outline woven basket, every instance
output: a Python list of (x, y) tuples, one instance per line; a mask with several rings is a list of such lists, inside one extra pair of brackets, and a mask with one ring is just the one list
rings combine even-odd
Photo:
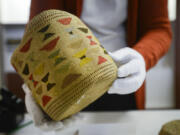
[(109, 88), (111, 86), (117, 75), (117, 67), (111, 58), (100, 44), (86, 25), (77, 17), (67, 12), (56, 10), (47, 10), (34, 17), (27, 26), (21, 44), (17, 47), (12, 56), (11, 62), (16, 71), (17, 71), (31, 90), (34, 98), (43, 110), (54, 120), (58, 121), (78, 112), (87, 106), (105, 93)]
[(163, 125), (159, 133), (159, 135), (180, 135), (180, 120), (174, 120), (172, 121), (171, 121)]

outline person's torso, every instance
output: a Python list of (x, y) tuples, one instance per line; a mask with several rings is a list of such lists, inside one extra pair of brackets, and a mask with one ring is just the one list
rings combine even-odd
[(125, 23), (127, 19), (127, 7), (128, 1), (126, 0), (84, 0), (83, 2), (83, 6), (82, 11), (81, 18), (85, 23), (92, 31), (95, 36), (96, 36), (107, 51), (111, 51), (112, 52), (118, 49), (122, 48), (126, 46), (126, 34)]
[[(85, 23), (92, 31), (93, 33), (99, 40), (106, 50), (112, 52), (117, 50), (126, 46), (126, 34), (125, 23), (127, 19), (127, 7), (128, 1), (126, 0), (84, 0), (83, 4), (83, 8), (81, 16), (81, 18)], [(133, 94), (123, 95), (115, 95), (117, 94), (110, 95), (106, 93), (106, 94), (90, 105), (86, 108), (85, 107), (84, 111), (108, 111), (123, 110), (136, 109), (136, 103), (134, 93)]]

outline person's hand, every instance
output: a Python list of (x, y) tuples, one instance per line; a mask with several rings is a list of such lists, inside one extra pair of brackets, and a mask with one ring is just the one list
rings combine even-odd
[(79, 114), (70, 117), (62, 121), (59, 121), (59, 122), (51, 120), (48, 118), (47, 117), (41, 109), (37, 104), (32, 96), (32, 94), (27, 85), (25, 84), (23, 84), (22, 87), (25, 93), (25, 103), (27, 110), (27, 111), (30, 115), (31, 116), (36, 127), (40, 128), (41, 129), (46, 131), (57, 130), (61, 130), (66, 128), (70, 126), (79, 120), (82, 116), (78, 115)]
[(144, 59), (141, 55), (141, 54), (136, 51), (135, 50), (128, 47), (127, 47), (125, 48), (124, 48), (109, 54), (115, 62), (118, 67), (118, 77), (114, 82), (108, 92), (110, 94), (128, 94), (132, 93), (136, 91), (140, 88), (143, 83), (145, 79), (146, 73), (145, 63)]

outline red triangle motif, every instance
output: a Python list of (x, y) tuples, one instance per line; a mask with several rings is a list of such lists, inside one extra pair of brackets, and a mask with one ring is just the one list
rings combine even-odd
[(85, 36), (89, 39), (92, 39), (92, 36)]
[(29, 80), (33, 80), (33, 78), (32, 73), (29, 78)]
[(93, 41), (92, 42), (91, 40), (90, 45), (96, 45), (97, 43)]
[(64, 18), (57, 21), (64, 25), (66, 25), (70, 24), (71, 20), (73, 19), (69, 17), (68, 18)]
[(23, 46), (20, 50), (20, 52), (24, 52), (23, 53), (27, 52), (30, 48), (31, 43), (32, 39), (33, 38), (29, 39), (27, 43), (24, 45)]
[(45, 95), (45, 96), (42, 97), (43, 106), (46, 106), (47, 104), (51, 99), (51, 97)]
[(33, 81), (34, 87), (36, 87), (38, 83), (37, 81)]
[(34, 87), (36, 87), (38, 83), (38, 81), (36, 81), (33, 79), (33, 75), (31, 74), (29, 78), (29, 80), (32, 80)]
[(103, 58), (105, 57), (99, 56), (99, 58), (98, 65), (103, 63), (107, 61), (107, 59)]
[(60, 38), (61, 37), (58, 37), (54, 39), (45, 45), (39, 50), (41, 51), (49, 51), (53, 50), (57, 43)]

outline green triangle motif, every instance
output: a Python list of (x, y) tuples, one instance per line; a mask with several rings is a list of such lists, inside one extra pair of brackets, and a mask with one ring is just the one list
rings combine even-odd
[(59, 64), (65, 60), (67, 58), (63, 57), (60, 57), (56, 59), (54, 66), (58, 65)]
[(65, 65), (63, 65), (58, 69), (55, 71), (58, 73), (64, 73), (68, 71), (70, 66), (70, 63), (69, 63)]
[(60, 49), (58, 49), (58, 50), (49, 55), (48, 58), (50, 59), (55, 57), (58, 56)]
[(79, 30), (85, 33), (88, 33), (88, 29), (86, 28), (81, 27), (77, 29), (79, 29)]

